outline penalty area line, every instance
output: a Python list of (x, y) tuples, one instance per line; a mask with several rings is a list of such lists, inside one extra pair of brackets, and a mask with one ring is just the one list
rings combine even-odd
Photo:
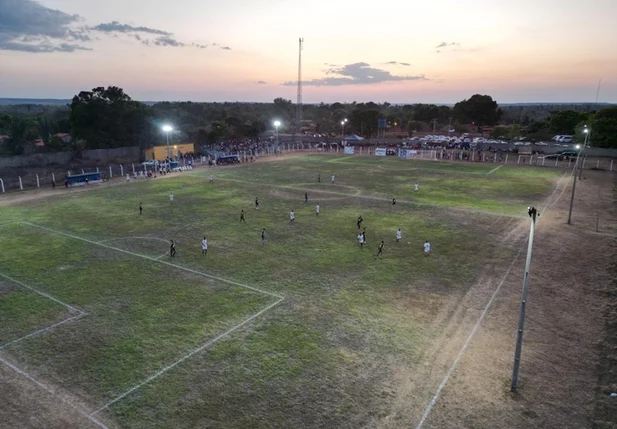
[(132, 387), (117, 397), (89, 415), (91, 417), (99, 413), (115, 403), (119, 401), (138, 389), (154, 380), (196, 354), (213, 345), (217, 342), (224, 338), (274, 307), (283, 301), (283, 298), (280, 299), (261, 310), (243, 321), (243, 322), (220, 334), (211, 340), (192, 350), (181, 358), (163, 368), (154, 374), (138, 384)]
[(178, 265), (166, 261), (162, 261), (156, 258), (136, 253), (123, 249), (115, 247), (88, 239), (64, 232), (56, 230), (24, 221), (23, 224), (56, 234), (68, 237), (91, 244), (99, 246), (137, 257), (156, 262), (188, 272), (225, 283), (237, 286), (279, 299), (283, 299), (283, 296), (247, 285), (226, 279), (202, 272)]
[(0, 272), (0, 277), (4, 278), (9, 281), (19, 285), (29, 290), (47, 298), (75, 312), (79, 313), (83, 313), (82, 311), (54, 297), (50, 295), (40, 291), (8, 276)]
[(57, 327), (75, 320), (79, 319), (88, 315), (88, 314), (84, 312), (80, 312), (80, 314), (63, 320), (45, 328), (35, 331), (22, 337), (4, 344), (0, 346), (0, 350), (4, 349), (14, 344), (30, 338), (51, 330)]

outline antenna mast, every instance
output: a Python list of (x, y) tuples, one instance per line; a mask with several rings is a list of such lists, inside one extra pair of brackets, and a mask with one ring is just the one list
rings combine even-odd
[(295, 134), (301, 134), (301, 128), (303, 116), (302, 85), (302, 55), (303, 45), (304, 39), (299, 37), (299, 53), (298, 70), (297, 93), (296, 116), (296, 121)]

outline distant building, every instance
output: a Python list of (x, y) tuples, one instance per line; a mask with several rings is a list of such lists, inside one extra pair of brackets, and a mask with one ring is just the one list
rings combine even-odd
[(42, 139), (38, 139), (34, 141), (34, 146), (38, 148), (44, 147), (45, 145), (44, 141)]
[(67, 143), (71, 143), (72, 139), (72, 138), (71, 134), (67, 133), (58, 133), (56, 134), (55, 134), (51, 137), (56, 137), (60, 139), (63, 142), (69, 144)]

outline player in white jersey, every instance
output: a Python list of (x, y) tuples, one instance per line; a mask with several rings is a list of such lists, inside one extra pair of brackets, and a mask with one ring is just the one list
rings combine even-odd
[(414, 192), (418, 192), (419, 190), (419, 185), (420, 184), (416, 183), (414, 185)]
[(295, 213), (293, 209), (292, 209), (289, 216), (290, 218), (290, 222), (292, 222), (292, 224), (295, 220)]
[(401, 228), (399, 228), (396, 233), (396, 241), (399, 242), (402, 238), (402, 233), (400, 229)]
[(206, 237), (203, 237), (201, 244), (202, 248), (202, 254), (205, 255), (207, 254), (208, 244)]
[(169, 197), (170, 202), (174, 203), (173, 202), (174, 198), (174, 194), (172, 192), (171, 194), (170, 192)]
[(425, 256), (429, 256), (431, 248), (431, 246), (428, 240), (424, 243), (424, 254)]
[(319, 204), (316, 204), (315, 209), (316, 216), (319, 216), (320, 211), (320, 207)]
[(331, 183), (334, 183), (335, 181), (335, 177), (333, 174), (331, 177)]
[(357, 239), (359, 243), (361, 248), (363, 248), (364, 242), (364, 235), (361, 233), (359, 233), (357, 237)]

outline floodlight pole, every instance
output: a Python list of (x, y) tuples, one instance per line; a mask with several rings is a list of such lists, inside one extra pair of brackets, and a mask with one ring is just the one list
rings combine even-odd
[[(589, 129), (585, 128), (585, 134), (586, 132), (583, 148), (579, 148), (579, 152), (578, 152), (575, 164), (573, 171), (573, 183), (569, 211), (567, 224), (569, 225), (571, 224), (571, 220), (574, 200), (576, 187), (577, 177), (577, 168), (579, 165), (580, 155), (588, 141), (589, 133)], [(581, 176), (582, 174), (582, 167), (581, 169)]]
[(536, 218), (538, 215), (537, 211), (534, 207), (530, 207), (527, 212), (531, 218), (531, 222), (529, 240), (523, 285), (522, 297), (520, 309), (519, 322), (515, 352), (513, 370), (511, 390), (512, 392), (516, 392), (519, 373), (520, 362), (522, 347), (524, 328), (526, 304), (528, 289), (530, 271), (530, 267), (532, 259), (532, 255)]
[(169, 137), (169, 131), (166, 131), (167, 150), (167, 157), (169, 161), (171, 158), (170, 154)]

